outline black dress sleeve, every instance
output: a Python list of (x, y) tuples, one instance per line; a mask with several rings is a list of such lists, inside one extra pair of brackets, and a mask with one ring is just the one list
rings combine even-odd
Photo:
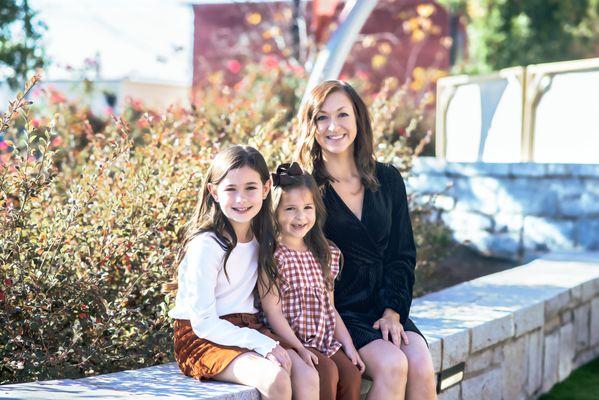
[(399, 171), (392, 166), (386, 166), (385, 178), (381, 185), (390, 186), (383, 188), (391, 194), (392, 216), (391, 229), (387, 246), (384, 252), (383, 269), (383, 307), (392, 309), (400, 314), (400, 322), (404, 324), (409, 315), (415, 278), (414, 272), (416, 260), (416, 250), (408, 207), (406, 191), (404, 182)]

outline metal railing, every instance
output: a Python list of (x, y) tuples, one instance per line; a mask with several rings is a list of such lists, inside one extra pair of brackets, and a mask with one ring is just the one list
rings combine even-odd
[[(436, 129), (436, 156), (454, 161), (527, 162), (535, 161), (546, 162), (566, 162), (599, 163), (599, 58), (542, 64), (510, 68), (486, 75), (476, 76), (453, 76), (440, 79), (437, 84)], [(561, 144), (558, 129), (564, 129), (569, 122), (573, 125), (570, 133), (563, 138), (575, 143)], [(587, 146), (595, 147), (595, 156)], [(541, 105), (544, 114), (538, 114)]]

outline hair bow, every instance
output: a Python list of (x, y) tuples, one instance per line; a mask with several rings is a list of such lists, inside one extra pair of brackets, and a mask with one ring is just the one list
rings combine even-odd
[(285, 163), (281, 164), (277, 167), (276, 172), (271, 174), (274, 186), (288, 185), (293, 181), (293, 177), (303, 175), (303, 171), (300, 166), (296, 161), (291, 163)]

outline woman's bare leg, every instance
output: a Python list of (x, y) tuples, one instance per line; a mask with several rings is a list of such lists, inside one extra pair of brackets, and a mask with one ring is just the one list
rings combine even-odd
[(359, 353), (366, 366), (365, 374), (373, 379), (373, 384), (367, 396), (368, 400), (404, 400), (408, 373), (408, 363), (406, 355), (396, 346), (392, 343), (378, 338), (360, 349)]
[(429, 350), (424, 339), (417, 333), (406, 331), (409, 341), (408, 345), (402, 343), (401, 348), (408, 360), (408, 373), (406, 395), (406, 400), (433, 400), (437, 398), (436, 393), (436, 384), (432, 358)]

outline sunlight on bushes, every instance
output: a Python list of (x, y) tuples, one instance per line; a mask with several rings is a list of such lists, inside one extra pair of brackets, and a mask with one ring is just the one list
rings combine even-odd
[[(98, 117), (79, 104), (50, 91), (32, 105), (27, 96), (40, 78), (35, 76), (3, 116), (0, 137), (0, 326), (0, 383), (75, 377), (152, 365), (172, 361), (172, 329), (167, 314), (172, 299), (159, 291), (169, 277), (171, 265), (177, 252), (177, 239), (196, 202), (202, 177), (213, 154), (228, 143), (248, 143), (259, 148), (272, 167), (289, 158), (297, 137), (294, 118), (306, 78), (298, 69), (263, 65), (247, 67), (245, 78), (232, 89), (216, 84), (198, 94), (196, 103), (191, 109), (172, 106), (163, 111), (145, 109), (139, 101), (130, 99), (120, 116)], [(415, 150), (407, 144), (422, 120), (426, 105), (426, 96), (410, 101), (409, 88), (391, 80), (370, 101), (376, 134), (378, 160), (396, 163), (407, 176)], [(429, 204), (418, 205), (412, 193), (412, 214), (419, 251), (419, 278), (431, 274), (447, 243), (448, 229), (429, 220), (432, 210)]]

